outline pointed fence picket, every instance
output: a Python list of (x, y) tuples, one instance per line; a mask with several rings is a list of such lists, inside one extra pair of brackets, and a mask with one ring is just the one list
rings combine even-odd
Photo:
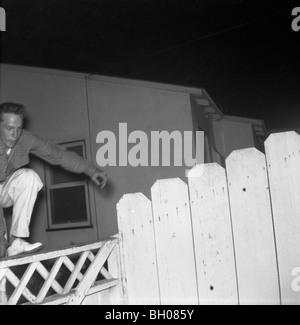
[(284, 304), (300, 304), (300, 289), (297, 285), (296, 288), (292, 285), (296, 271), (300, 266), (300, 135), (294, 132), (272, 134), (265, 143), (272, 203), (277, 249), (282, 302)]
[(125, 298), (125, 303), (130, 304), (141, 304), (154, 305), (160, 303), (158, 280), (156, 263), (155, 242), (153, 228), (152, 210), (151, 203), (144, 195), (140, 194), (133, 195), (127, 194), (119, 202), (117, 206), (118, 214), (120, 246), (120, 257), (122, 280)]
[(265, 304), (278, 304), (280, 303), (274, 232), (273, 231), (272, 214), (267, 174), (265, 158), (264, 154), (253, 148), (234, 152), (227, 158), (226, 163), (232, 220), (236, 259), (240, 301), (241, 304), (256, 304), (260, 303)]
[(196, 272), (196, 268), (194, 260), (194, 253), (192, 227), (191, 220), (188, 190), (187, 186), (181, 179), (171, 179), (165, 180), (157, 181), (151, 189), (153, 209), (154, 228), (155, 234), (159, 281), (160, 285), (161, 304), (198, 304), (198, 298)]
[(198, 278), (199, 304), (238, 304), (238, 295), (234, 255), (228, 193), (226, 178), (225, 169), (217, 164), (206, 164), (203, 174), (200, 173), (199, 166), (194, 167), (189, 174), (189, 182), (193, 228), (195, 248), (195, 254)]

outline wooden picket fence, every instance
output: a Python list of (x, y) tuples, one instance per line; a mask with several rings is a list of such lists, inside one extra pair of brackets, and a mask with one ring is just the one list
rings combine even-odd
[[(228, 304), (300, 304), (300, 257), (300, 135), (294, 132), (272, 134), (265, 143), (266, 155), (253, 148), (233, 152), (226, 161), (226, 170), (217, 164), (197, 165), (189, 172), (187, 184), (180, 179), (158, 180), (151, 189), (151, 201), (141, 193), (124, 195), (117, 205), (119, 235), (104, 241), (31, 256), (0, 261), (0, 304), (99, 304), (187, 305)], [(31, 285), (39, 275), (41, 286), (33, 292)], [(9, 294), (7, 283), (13, 288)], [(17, 274), (23, 265), (21, 275)]]
[(226, 161), (226, 170), (216, 164), (207, 164), (194, 167), (188, 174), (188, 185), (180, 179), (169, 179), (156, 181), (151, 190), (151, 201), (141, 193), (124, 195), (117, 206), (119, 227), (120, 255), (124, 300), (131, 304), (300, 304), (300, 288), (292, 284), (297, 280), (295, 270), (300, 267), (300, 136), (294, 132), (272, 134), (265, 143), (266, 155), (253, 148), (233, 152)]

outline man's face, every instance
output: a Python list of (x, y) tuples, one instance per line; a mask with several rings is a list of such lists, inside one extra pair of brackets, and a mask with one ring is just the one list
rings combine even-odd
[(2, 122), (0, 119), (0, 139), (4, 144), (7, 148), (13, 148), (16, 144), (21, 134), (23, 126), (23, 120), (21, 115), (17, 115), (12, 113), (4, 113), (2, 116)]

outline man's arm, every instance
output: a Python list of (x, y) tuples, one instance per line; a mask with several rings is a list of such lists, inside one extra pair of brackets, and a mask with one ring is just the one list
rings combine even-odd
[(84, 173), (89, 176), (94, 183), (102, 189), (104, 188), (107, 183), (107, 176), (105, 172), (92, 164), (92, 163), (73, 152), (67, 151), (64, 147), (47, 142), (36, 136), (31, 134), (31, 148), (30, 152), (34, 155), (37, 156), (52, 165), (56, 165), (60, 166), (66, 170), (75, 173)]

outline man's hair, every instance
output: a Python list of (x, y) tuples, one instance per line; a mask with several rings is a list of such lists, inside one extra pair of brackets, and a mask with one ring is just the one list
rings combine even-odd
[(13, 114), (20, 115), (24, 120), (25, 116), (25, 106), (20, 104), (8, 102), (0, 104), (0, 121), (2, 121), (3, 114), (7, 113), (9, 114)]

